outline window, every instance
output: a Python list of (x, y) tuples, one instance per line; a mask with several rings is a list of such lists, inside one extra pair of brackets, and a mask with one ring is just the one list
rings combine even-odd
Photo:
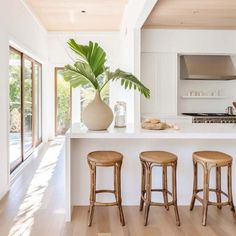
[(10, 157), (10, 166), (11, 172), (31, 154), (33, 150), (42, 140), (42, 111), (41, 92), (42, 94), (41, 77), (42, 69), (41, 64), (24, 54), (11, 47), (10, 46), (9, 57), (9, 101), (10, 123), (9, 137)]
[(55, 131), (56, 135), (63, 135), (69, 129), (71, 121), (71, 88), (69, 83), (64, 80), (62, 72), (63, 72), (63, 68), (55, 68)]

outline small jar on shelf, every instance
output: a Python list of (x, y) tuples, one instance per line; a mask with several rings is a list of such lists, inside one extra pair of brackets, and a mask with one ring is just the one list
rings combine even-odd
[(115, 124), (114, 125), (115, 127), (120, 128), (126, 127), (126, 103), (123, 101), (117, 101), (114, 107)]

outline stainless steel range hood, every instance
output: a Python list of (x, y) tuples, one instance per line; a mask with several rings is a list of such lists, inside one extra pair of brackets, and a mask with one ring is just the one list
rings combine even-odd
[(180, 59), (181, 79), (200, 80), (231, 80), (236, 79), (236, 72), (232, 57), (231, 56), (223, 55), (184, 55), (180, 57)]

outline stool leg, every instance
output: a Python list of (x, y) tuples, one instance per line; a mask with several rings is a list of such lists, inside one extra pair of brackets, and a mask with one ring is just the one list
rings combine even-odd
[(90, 169), (90, 202), (89, 211), (88, 226), (91, 226), (92, 224), (93, 217), (94, 211), (94, 203), (96, 200), (96, 168), (95, 164), (91, 163), (89, 163)]
[(203, 214), (202, 221), (202, 225), (205, 226), (206, 226), (207, 218), (208, 207), (209, 195), (209, 177), (210, 167), (209, 169), (207, 165), (204, 165), (204, 178), (203, 195), (203, 211), (202, 216)]
[(145, 196), (145, 167), (142, 161), (141, 163), (141, 190), (140, 205), (139, 210), (141, 211), (143, 210), (144, 200), (143, 200)]
[(176, 177), (176, 173), (177, 163), (176, 163), (172, 165), (172, 191), (173, 197), (174, 209), (175, 213), (176, 221), (177, 226), (180, 226), (180, 220), (178, 211), (177, 202), (177, 188)]
[(229, 164), (228, 167), (227, 181), (228, 185), (227, 183), (228, 189), (228, 200), (229, 204), (231, 207), (231, 209), (235, 215), (235, 210), (233, 202), (232, 191), (232, 164)]
[(193, 161), (194, 172), (193, 189), (192, 198), (190, 206), (190, 211), (192, 211), (194, 207), (195, 203), (196, 196), (197, 192), (198, 184), (198, 169), (197, 162)]
[(148, 219), (149, 213), (151, 202), (151, 182), (152, 178), (151, 171), (151, 165), (147, 163), (146, 164), (146, 194), (145, 207), (144, 222), (144, 226), (147, 226)]
[(121, 174), (120, 176), (121, 170), (121, 163), (116, 163), (115, 167), (116, 169), (114, 179), (115, 177), (115, 193), (116, 201), (118, 205), (120, 220), (120, 221), (123, 227), (124, 225), (125, 227), (125, 222), (122, 208), (122, 204), (121, 191)]
[[(221, 167), (216, 167), (216, 191), (217, 203), (221, 203)], [(218, 209), (222, 209), (222, 206), (218, 205), (220, 206), (217, 206)]]
[(167, 178), (167, 166), (164, 165), (163, 167), (162, 180), (163, 197), (163, 198), (166, 210), (169, 210), (168, 201), (168, 196), (167, 189), (168, 191)]

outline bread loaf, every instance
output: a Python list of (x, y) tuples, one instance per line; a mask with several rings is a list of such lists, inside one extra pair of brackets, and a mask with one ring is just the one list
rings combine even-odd
[(153, 118), (151, 119), (146, 119), (146, 120), (142, 122), (141, 127), (145, 129), (156, 130), (161, 130), (170, 128), (175, 130), (179, 130), (179, 129), (178, 125), (174, 124), (168, 124), (164, 122), (160, 122), (162, 121), (158, 118)]

